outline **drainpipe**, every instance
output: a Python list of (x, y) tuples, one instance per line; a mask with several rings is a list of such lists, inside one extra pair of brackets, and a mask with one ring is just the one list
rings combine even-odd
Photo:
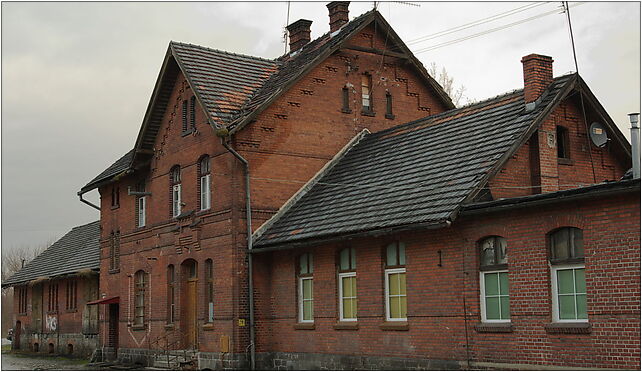
[(630, 133), (631, 131), (631, 140), (632, 152), (631, 150), (632, 158), (633, 178), (636, 179), (640, 178), (640, 128), (638, 122), (639, 117), (639, 113), (628, 113), (631, 125)]
[(249, 313), (250, 343), (250, 364), (251, 370), (255, 370), (255, 340), (254, 317), (253, 275), (252, 254), (252, 236), (251, 213), (250, 182), (250, 177), (249, 164), (247, 160), (243, 158), (240, 154), (230, 147), (228, 142), (222, 138), (221, 141), (222, 145), (235, 157), (244, 165), (245, 171), (246, 210), (247, 230), (248, 262), (248, 291)]

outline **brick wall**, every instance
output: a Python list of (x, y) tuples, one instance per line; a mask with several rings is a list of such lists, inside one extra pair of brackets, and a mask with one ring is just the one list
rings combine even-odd
[[(587, 138), (587, 131), (582, 115), (579, 99), (575, 96), (564, 100), (542, 124), (536, 133), (536, 137), (530, 139), (509, 159), (505, 165), (489, 182), (492, 194), (495, 199), (528, 195), (543, 192), (552, 192), (602, 182), (606, 180), (619, 180), (627, 169), (631, 162), (622, 154), (622, 150), (613, 141), (603, 148), (595, 147)], [(556, 131), (557, 125), (568, 129), (569, 159), (558, 159)], [(587, 111), (588, 126), (595, 121), (600, 121), (592, 111)], [(611, 133), (608, 137), (613, 138)]]
[[(161, 347), (167, 338), (176, 350), (186, 346), (179, 339), (185, 330), (180, 321), (184, 287), (178, 286), (176, 305), (177, 322), (167, 325), (167, 266), (171, 264), (178, 270), (187, 259), (198, 262), (198, 346), (200, 351), (219, 352), (221, 337), (229, 337), (233, 353), (245, 352), (248, 344), (248, 327), (239, 325), (239, 319), (247, 320), (247, 277), (245, 219), (245, 198), (242, 166), (224, 148), (209, 126), (202, 110), (196, 109), (196, 134), (182, 135), (182, 101), (191, 99), (192, 93), (183, 75), (179, 72), (154, 146), (156, 151), (149, 167), (101, 188), (101, 294), (120, 297), (119, 347), (129, 349), (152, 349)], [(443, 106), (412, 70), (399, 60), (351, 50), (342, 50), (329, 58), (306, 76), (234, 137), (233, 146), (250, 161), (254, 230), (267, 219), (355, 135), (364, 128), (375, 131), (443, 111)], [(133, 276), (139, 269), (148, 273), (150, 283), (146, 297), (146, 328), (133, 327)], [(211, 157), (212, 209), (202, 212), (198, 211), (197, 161), (205, 153)], [(170, 219), (170, 168), (180, 164), (183, 211), (197, 210), (194, 214), (179, 220)], [(135, 197), (127, 195), (127, 186), (134, 187), (143, 177), (146, 181), (146, 190), (153, 194), (147, 197), (146, 227), (136, 228)], [(206, 325), (207, 309), (204, 264), (206, 259), (213, 259), (215, 298), (213, 325)], [(361, 74), (371, 72), (373, 79), (374, 116), (361, 115)], [(375, 35), (373, 28), (367, 28), (349, 44), (380, 48), (384, 47), (385, 35)], [(120, 268), (109, 271), (110, 235), (111, 231), (120, 231)], [(351, 113), (342, 113), (342, 89), (348, 82), (355, 87), (350, 93)], [(393, 94), (393, 118), (385, 118), (386, 88)], [(111, 207), (111, 189), (114, 185), (120, 189), (120, 204), (116, 209)], [(102, 316), (102, 334), (106, 334), (107, 317)]]
[[(640, 369), (640, 283), (639, 196), (629, 194), (569, 203), (558, 203), (544, 207), (530, 208), (462, 218), (446, 229), (358, 239), (352, 241), (257, 255), (257, 266), (265, 268), (256, 272), (257, 291), (258, 343), (260, 352), (292, 353), (312, 353), (440, 360), (505, 363), (511, 364), (562, 365), (575, 367)], [(551, 323), (550, 272), (548, 264), (546, 233), (563, 226), (579, 227), (584, 231), (584, 239), (589, 321), (592, 329), (589, 334), (549, 334), (544, 326)], [(500, 235), (507, 239), (510, 301), (512, 332), (505, 333), (477, 331), (480, 320), (478, 240), (489, 235)], [(385, 321), (382, 250), (386, 242), (399, 238), (406, 243), (407, 272), (408, 330), (382, 330)], [(338, 321), (336, 254), (347, 243), (357, 250), (358, 330), (335, 330)], [(295, 258), (304, 251), (314, 254), (314, 329), (296, 329), (297, 317)]]
[[(17, 298), (14, 304), (15, 322), (20, 321), (22, 330), (20, 342), (20, 349), (34, 351), (34, 344), (38, 344), (38, 352), (46, 353), (50, 351), (49, 344), (53, 344), (53, 353), (60, 354), (68, 354), (68, 345), (72, 345), (74, 355), (89, 356), (94, 349), (98, 346), (97, 337), (98, 328), (90, 325), (98, 323), (98, 314), (95, 309), (91, 309), (85, 304), (98, 298), (98, 277), (91, 274), (87, 276), (69, 277), (52, 281), (47, 279), (36, 284), (27, 286), (27, 313), (20, 313)], [(69, 309), (67, 307), (67, 284), (73, 280), (76, 284), (76, 306)], [(58, 288), (57, 296), (58, 300), (57, 310), (49, 309), (50, 293), (49, 288), (50, 284), (57, 284)], [(91, 317), (92, 323), (88, 324)]]

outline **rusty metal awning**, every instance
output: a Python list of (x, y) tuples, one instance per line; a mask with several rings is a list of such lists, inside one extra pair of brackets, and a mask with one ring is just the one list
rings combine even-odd
[(110, 304), (119, 303), (119, 296), (114, 296), (116, 297), (112, 297), (104, 298), (92, 301), (87, 303), (86, 305), (106, 304)]

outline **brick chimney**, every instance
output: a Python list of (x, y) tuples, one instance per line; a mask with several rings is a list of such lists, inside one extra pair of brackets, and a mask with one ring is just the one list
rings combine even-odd
[(346, 1), (333, 1), (326, 5), (328, 9), (329, 13), (329, 17), (330, 31), (331, 33), (341, 28), (344, 24), (348, 23), (349, 19), (348, 13), (349, 11), (348, 9), (350, 2)]
[(296, 51), (306, 45), (311, 40), (310, 33), (311, 32), (310, 28), (312, 21), (303, 19), (299, 19), (299, 20), (293, 23), (286, 27), (289, 33), (289, 40), (290, 52)]
[(525, 103), (535, 102), (540, 96), (553, 81), (553, 74), (552, 67), (553, 61), (552, 57), (536, 54), (530, 54), (522, 58), (521, 61), (523, 65), (524, 93)]

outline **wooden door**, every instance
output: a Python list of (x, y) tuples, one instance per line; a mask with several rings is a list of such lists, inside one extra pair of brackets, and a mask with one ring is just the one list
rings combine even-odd
[(186, 339), (185, 346), (188, 349), (197, 349), (197, 280), (188, 280), (187, 285), (186, 297), (185, 320), (186, 331), (185, 334)]
[(13, 349), (18, 350), (21, 348), (20, 340), (22, 331), (21, 326), (21, 321), (17, 321), (14, 329), (13, 340)]

